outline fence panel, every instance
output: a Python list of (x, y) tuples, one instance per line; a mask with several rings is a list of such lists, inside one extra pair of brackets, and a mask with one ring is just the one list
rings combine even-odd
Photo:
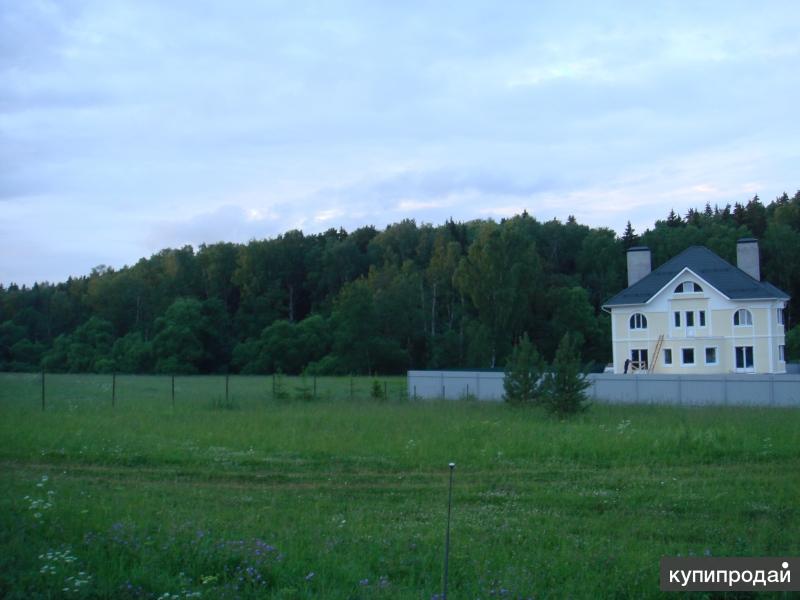
[[(635, 375), (591, 374), (587, 377), (591, 384), (587, 392), (592, 400), (603, 403), (624, 404), (628, 403), (685, 405), (690, 406), (715, 405), (752, 406), (791, 406), (800, 407), (800, 375), (789, 374), (771, 375), (706, 375), (688, 376), (639, 374)], [(480, 400), (500, 401), (503, 397), (503, 372), (463, 371), (408, 371), (408, 389), (409, 397), (420, 399), (457, 399), (470, 397)]]

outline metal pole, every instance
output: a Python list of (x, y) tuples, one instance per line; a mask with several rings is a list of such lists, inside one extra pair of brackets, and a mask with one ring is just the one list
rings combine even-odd
[(225, 397), (226, 405), (228, 405), (229, 401), (229, 374), (226, 373), (225, 382)]
[(445, 547), (443, 582), (443, 600), (447, 600), (448, 588), (449, 551), (450, 545), (450, 527), (451, 515), (452, 497), (453, 473), (456, 465), (451, 461), (448, 466), (450, 470), (449, 481), (448, 504), (447, 521)]
[(313, 397), (316, 401), (317, 393), (317, 377), (318, 376), (314, 375), (313, 382)]
[(115, 405), (116, 391), (116, 374), (115, 371), (112, 375), (112, 407), (116, 406)]
[(41, 375), (41, 406), (43, 412), (45, 409), (45, 372), (43, 368)]
[(272, 395), (274, 401), (275, 396), (276, 384), (275, 373), (273, 373), (272, 376)]
[(354, 400), (353, 399), (353, 377), (351, 373), (350, 380), (350, 401)]
[(171, 377), (171, 391), (172, 407), (174, 410), (175, 406), (175, 376), (174, 373)]

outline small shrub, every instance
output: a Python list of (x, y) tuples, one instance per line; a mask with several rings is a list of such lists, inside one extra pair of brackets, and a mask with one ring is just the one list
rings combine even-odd
[(294, 398), (298, 400), (305, 401), (311, 401), (314, 399), (314, 395), (313, 390), (304, 374), (301, 378), (299, 387), (295, 389)]
[(285, 388), (282, 375), (283, 374), (277, 373), (273, 375), (273, 399), (283, 401), (288, 400), (289, 396), (288, 392)]

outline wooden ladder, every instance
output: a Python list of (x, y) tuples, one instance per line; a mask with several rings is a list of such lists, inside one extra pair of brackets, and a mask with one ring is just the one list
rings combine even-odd
[(653, 358), (650, 363), (648, 374), (652, 374), (654, 372), (663, 344), (665, 335), (661, 334), (658, 339), (656, 345)]

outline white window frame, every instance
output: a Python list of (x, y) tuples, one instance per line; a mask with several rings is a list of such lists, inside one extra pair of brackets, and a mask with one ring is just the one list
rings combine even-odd
[(704, 310), (699, 310), (698, 313), (698, 326), (701, 327), (705, 327), (707, 326), (706, 315), (706, 311)]
[(681, 315), (680, 311), (674, 311), (673, 324), (675, 328), (680, 328), (681, 326)]
[(694, 311), (688, 310), (690, 311), (685, 311), (685, 317), (686, 327), (689, 328), (695, 327), (695, 316)]
[[(733, 318), (733, 323), (734, 327), (753, 327), (753, 317), (751, 311), (745, 308), (740, 308), (735, 311)], [(745, 315), (745, 321), (746, 322), (742, 323), (742, 318), (738, 315)], [(738, 319), (739, 323), (736, 323)]]
[(778, 325), (785, 325), (785, 319), (784, 308), (778, 308), (777, 311), (777, 321)]
[[(751, 345), (743, 345), (741, 346), (734, 346), (733, 351), (734, 355), (733, 360), (734, 371), (741, 373), (750, 373), (755, 372), (755, 347)], [(737, 357), (736, 354), (738, 348), (742, 348), (744, 367), (738, 367), (736, 361)], [(747, 347), (751, 349), (752, 359), (752, 366), (747, 367), (746, 362)]]
[[(704, 364), (709, 365), (719, 365), (719, 346), (706, 346), (704, 349)], [(707, 354), (708, 350), (714, 350), (714, 361), (709, 363)]]
[(672, 366), (673, 364), (672, 348), (664, 348), (663, 351), (663, 364), (666, 365)]
[(648, 326), (647, 321), (647, 317), (642, 313), (635, 313), (630, 316), (629, 322), (629, 330), (640, 330), (647, 329)]
[[(682, 282), (675, 288), (674, 293), (677, 294), (702, 293), (703, 291), (702, 287), (698, 284), (689, 280), (687, 280)], [(686, 289), (687, 286), (691, 287), (691, 291)]]
[[(693, 367), (697, 365), (696, 357), (695, 348), (691, 347), (680, 348), (680, 351), (681, 366)], [(685, 362), (685, 358), (684, 351), (692, 351), (692, 362)]]

